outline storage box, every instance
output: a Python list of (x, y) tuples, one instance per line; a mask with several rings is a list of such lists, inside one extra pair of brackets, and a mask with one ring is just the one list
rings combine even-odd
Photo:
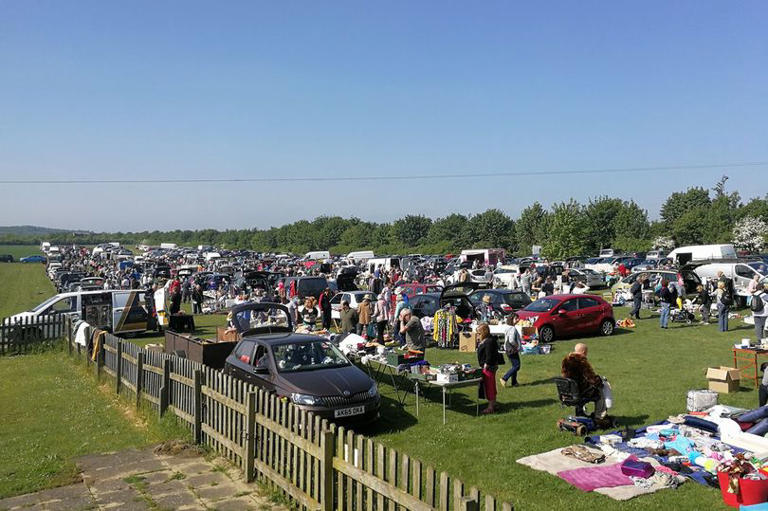
[(709, 382), (709, 390), (722, 393), (728, 393), (738, 391), (740, 384), (740, 373), (738, 369), (724, 366), (718, 367), (711, 367), (707, 369), (706, 377)]
[(477, 347), (477, 336), (475, 332), (471, 333), (461, 333), (459, 336), (459, 352), (475, 352)]
[(236, 341), (240, 340), (240, 336), (238, 332), (234, 330), (229, 330), (223, 327), (217, 327), (217, 339), (220, 341)]
[(718, 401), (718, 393), (710, 390), (700, 389), (702, 390), (689, 390), (687, 396), (687, 410), (690, 412), (704, 411), (716, 405)]
[(458, 382), (459, 378), (458, 374), (454, 373), (437, 373), (436, 383), (447, 383)]

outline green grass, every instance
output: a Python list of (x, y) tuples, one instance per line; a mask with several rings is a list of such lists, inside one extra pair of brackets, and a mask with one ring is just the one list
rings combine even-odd
[(54, 286), (45, 274), (43, 264), (16, 264), (0, 263), (0, 319), (31, 308), (42, 302), (56, 293)]
[[(753, 329), (738, 320), (731, 320), (731, 332), (719, 334), (715, 324), (690, 326), (675, 324), (665, 332), (658, 327), (658, 318), (641, 320), (637, 328), (621, 331), (615, 336), (557, 341), (551, 355), (523, 355), (519, 378), (521, 387), (499, 389), (500, 414), (475, 417), (475, 388), (457, 390), (444, 427), (439, 393), (434, 392), (426, 402), (421, 402), (418, 420), (412, 394), (403, 409), (393, 402), (392, 386), (386, 383), (379, 385), (385, 401), (381, 419), (376, 425), (360, 431), (463, 480), (466, 485), (475, 486), (499, 498), (512, 501), (516, 509), (591, 509), (603, 505), (622, 510), (673, 509), (725, 509), (718, 490), (704, 487), (689, 481), (677, 490), (666, 490), (626, 502), (616, 502), (598, 494), (581, 492), (554, 476), (516, 464), (518, 458), (577, 443), (579, 438), (557, 430), (555, 421), (573, 412), (558, 405), (556, 388), (549, 378), (559, 375), (561, 359), (580, 341), (588, 343), (590, 361), (597, 372), (611, 380), (614, 396), (614, 407), (611, 411), (622, 425), (640, 427), (686, 411), (686, 394), (689, 389), (706, 388), (705, 370), (707, 366), (734, 365), (730, 346), (740, 338), (753, 336)], [(757, 392), (746, 382), (739, 393), (720, 395), (720, 403), (749, 408), (758, 406)], [(474, 355), (451, 350), (429, 349), (426, 357), (433, 365), (448, 362), (477, 363)], [(626, 317), (628, 308), (616, 308), (617, 317)], [(510, 366), (500, 366), (499, 376)]]
[(0, 422), (0, 498), (25, 493), (72, 482), (77, 474), (74, 458), (87, 454), (144, 446), (184, 434), (171, 416), (158, 421), (135, 411), (128, 403), (128, 399), (115, 396), (113, 389), (98, 389), (92, 372), (87, 372), (83, 362), (77, 362), (60, 349), (30, 355), (11, 357), (0, 357), (0, 408), (2, 415)]
[[(731, 332), (719, 334), (715, 324), (705, 326), (673, 324), (665, 331), (658, 328), (658, 318), (641, 320), (635, 329), (621, 330), (611, 337), (594, 337), (556, 341), (551, 355), (523, 356), (519, 387), (501, 389), (499, 399), (500, 414), (475, 417), (474, 388), (455, 390), (444, 427), (439, 393), (434, 392), (421, 402), (417, 419), (413, 395), (409, 395), (405, 408), (395, 404), (393, 387), (386, 382), (379, 385), (384, 399), (381, 419), (375, 424), (359, 431), (464, 481), (467, 486), (474, 486), (501, 499), (512, 501), (516, 509), (549, 510), (553, 509), (584, 510), (601, 506), (622, 510), (670, 509), (725, 509), (718, 490), (703, 487), (690, 481), (677, 490), (666, 490), (626, 502), (617, 502), (597, 494), (581, 492), (554, 476), (519, 465), (514, 461), (522, 457), (577, 443), (579, 438), (557, 430), (555, 422), (572, 411), (559, 406), (555, 387), (550, 378), (559, 375), (561, 358), (579, 341), (586, 342), (590, 349), (589, 358), (598, 373), (611, 379), (615, 404), (611, 412), (622, 425), (637, 427), (656, 422), (685, 411), (688, 389), (706, 388), (705, 369), (710, 366), (733, 365), (731, 345), (743, 337), (753, 337), (753, 329), (738, 320), (731, 320)], [(720, 403), (750, 408), (757, 406), (757, 391), (746, 381), (738, 393), (720, 395)], [(476, 363), (474, 354), (428, 349), (427, 358), (433, 365), (449, 362)], [(225, 315), (208, 315), (195, 317), (199, 337), (214, 337), (216, 328), (225, 324)], [(163, 337), (149, 333), (131, 340), (137, 344), (162, 343)], [(616, 308), (617, 317), (626, 317), (628, 308)], [(0, 364), (0, 379), (5, 382), (14, 378), (6, 378)], [(59, 417), (55, 409), (47, 417)], [(508, 364), (500, 368), (501, 375)]]
[(38, 245), (4, 245), (0, 244), (0, 255), (9, 254), (13, 256), (16, 261), (23, 257), (34, 255), (41, 255), (40, 246)]

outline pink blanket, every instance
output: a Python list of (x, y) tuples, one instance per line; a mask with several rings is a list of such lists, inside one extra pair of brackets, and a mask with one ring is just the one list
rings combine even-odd
[(564, 480), (576, 487), (587, 492), (592, 491), (598, 488), (605, 488), (630, 485), (633, 485), (632, 480), (621, 472), (621, 463), (614, 464), (582, 468), (558, 472), (557, 475)]

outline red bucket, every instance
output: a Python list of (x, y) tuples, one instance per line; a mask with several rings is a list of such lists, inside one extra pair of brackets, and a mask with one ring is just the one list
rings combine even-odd
[(760, 480), (756, 480), (740, 478), (739, 483), (740, 492), (738, 496), (728, 492), (728, 488), (729, 478), (727, 473), (723, 472), (718, 472), (718, 479), (720, 486), (722, 496), (725, 504), (732, 507), (737, 507), (740, 505), (751, 505), (768, 502), (768, 479)]

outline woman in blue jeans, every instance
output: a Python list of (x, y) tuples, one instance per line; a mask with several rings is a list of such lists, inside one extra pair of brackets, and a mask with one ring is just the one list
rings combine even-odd
[(672, 291), (670, 290), (668, 281), (664, 280), (663, 279), (659, 293), (661, 304), (660, 327), (664, 329), (668, 328), (669, 317), (671, 304), (675, 301), (675, 297)]
[(718, 316), (718, 330), (721, 332), (728, 332), (728, 316), (730, 304), (727, 299), (726, 287), (724, 281), (719, 281), (716, 293), (716, 301)]
[(511, 365), (510, 369), (500, 379), (501, 386), (506, 386), (507, 382), (511, 379), (511, 386), (518, 386), (517, 375), (521, 365), (519, 352), (522, 340), (520, 334), (515, 325), (518, 321), (518, 317), (516, 313), (512, 313), (506, 318), (507, 330), (505, 334), (504, 349)]

